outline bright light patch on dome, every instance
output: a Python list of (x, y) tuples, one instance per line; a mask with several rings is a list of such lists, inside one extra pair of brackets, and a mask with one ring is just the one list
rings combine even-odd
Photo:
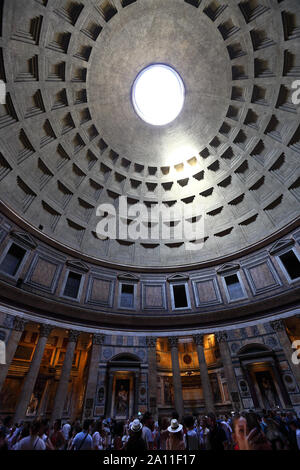
[(183, 82), (178, 73), (171, 67), (161, 64), (151, 65), (140, 72), (135, 81), (132, 90), (132, 98), (134, 109), (141, 119), (150, 124), (158, 126), (162, 126), (171, 123), (180, 113), (183, 107), (185, 96), (185, 90)]

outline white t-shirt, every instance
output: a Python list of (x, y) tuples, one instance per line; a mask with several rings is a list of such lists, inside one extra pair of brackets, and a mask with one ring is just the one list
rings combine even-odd
[(93, 448), (97, 448), (99, 450), (103, 450), (103, 443), (102, 438), (99, 432), (97, 430), (93, 435), (92, 437), (93, 441)]
[(62, 428), (62, 433), (66, 441), (70, 440), (69, 439), (69, 435), (71, 427), (72, 426), (68, 423), (66, 423)]
[(142, 435), (145, 441), (148, 449), (148, 444), (154, 442), (153, 436), (151, 431), (147, 426), (143, 426)]
[(14, 446), (14, 450), (46, 450), (46, 446), (45, 443), (40, 437), (36, 436), (29, 436), (24, 438), (20, 441)]

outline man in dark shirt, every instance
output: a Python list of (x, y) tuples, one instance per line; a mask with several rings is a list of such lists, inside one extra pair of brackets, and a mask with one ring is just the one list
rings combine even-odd
[(209, 413), (207, 417), (207, 421), (209, 428), (209, 436), (210, 450), (216, 451), (220, 451), (227, 450), (228, 446), (226, 434), (222, 427), (219, 423), (217, 423), (215, 415), (213, 413)]

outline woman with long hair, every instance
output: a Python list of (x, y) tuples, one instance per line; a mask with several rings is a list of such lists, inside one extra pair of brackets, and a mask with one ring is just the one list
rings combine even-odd
[(183, 425), (179, 424), (177, 419), (171, 419), (171, 424), (168, 428), (169, 434), (169, 436), (166, 443), (166, 450), (170, 450), (174, 451), (179, 450), (185, 450), (185, 445), (183, 435)]

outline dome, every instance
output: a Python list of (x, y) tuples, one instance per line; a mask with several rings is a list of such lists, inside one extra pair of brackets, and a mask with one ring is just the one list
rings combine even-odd
[[(4, 4), (0, 64), (0, 77), (7, 85), (7, 101), (2, 107), (0, 125), (1, 159), (1, 178), (0, 197), (7, 210), (34, 234), (52, 245), (103, 264), (141, 268), (163, 268), (196, 267), (253, 251), (279, 237), (296, 223), (299, 213), (299, 109), (295, 103), (293, 85), (299, 76), (298, 28), (298, 11), (289, 11), (264, 1), (188, 1), (180, 0), (122, 1), (117, 4), (106, 1), (59, 1), (13, 2)], [(138, 75), (147, 67), (154, 64), (165, 64), (179, 74), (184, 85), (185, 97), (181, 112), (169, 124), (154, 126), (141, 119), (135, 111), (132, 100), (132, 88)], [(121, 201), (126, 202), (126, 208), (120, 208)], [(116, 224), (111, 226), (112, 212)]]

